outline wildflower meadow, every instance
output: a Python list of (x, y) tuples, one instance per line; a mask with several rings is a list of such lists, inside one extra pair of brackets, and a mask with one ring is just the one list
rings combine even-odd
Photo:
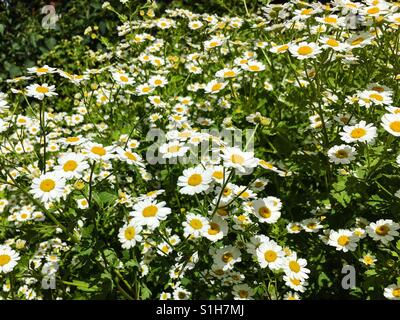
[[(0, 90), (0, 300), (29, 300), (118, 299), (131, 300), (300, 300), (319, 299), (400, 300), (400, 37), (400, 2), (379, 0), (318, 2), (293, 0), (277, 3), (266, 1), (217, 1), (218, 7), (180, 3), (156, 1), (97, 1), (96, 14), (78, 31), (65, 32), (64, 39), (54, 38), (31, 62), (1, 71)], [(36, 16), (36, 29), (44, 35), (43, 41), (62, 32), (61, 26), (74, 9), (63, 10), (61, 5), (50, 5), (44, 15)], [(0, 48), (1, 61), (25, 57), (6, 53), (16, 48), (4, 44)], [(0, 8), (0, 36), (6, 41), (8, 23), (2, 24)], [(3, 1), (4, 10), (12, 10), (12, 2)], [(12, 39), (17, 45), (23, 36)]]

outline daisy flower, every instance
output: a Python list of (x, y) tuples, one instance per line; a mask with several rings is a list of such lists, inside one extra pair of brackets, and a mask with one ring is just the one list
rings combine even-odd
[(114, 156), (113, 151), (114, 147), (110, 146), (104, 147), (102, 144), (90, 142), (88, 142), (84, 145), (84, 149), (82, 152), (88, 159), (97, 160), (103, 160), (105, 161), (113, 158)]
[(116, 82), (121, 85), (129, 85), (134, 83), (133, 79), (128, 76), (128, 75), (124, 73), (117, 72), (112, 74), (113, 77)]
[(374, 266), (377, 260), (375, 256), (370, 254), (366, 254), (361, 258), (358, 260), (364, 264), (364, 265), (369, 266)]
[(321, 47), (324, 49), (332, 49), (339, 52), (346, 51), (348, 50), (349, 46), (347, 43), (342, 43), (335, 39), (336, 38), (328, 37), (323, 37), (319, 39), (320, 44), (321, 42)]
[(65, 186), (65, 180), (62, 176), (57, 170), (52, 172), (48, 172), (45, 174), (43, 174), (38, 178), (33, 179), (33, 183), (32, 183), (30, 192), (33, 194), (34, 198), (39, 199), (43, 202), (48, 202), (60, 199), (63, 195), (64, 190)]
[(47, 65), (45, 65), (41, 67), (32, 67), (27, 69), (28, 73), (34, 74), (32, 73), (34, 73), (39, 76), (42, 75), (50, 73), (54, 73), (58, 70), (55, 68), (50, 67)]
[(286, 226), (287, 231), (291, 234), (295, 234), (300, 233), (302, 229), (302, 225), (300, 223), (296, 222), (291, 222)]
[(184, 237), (186, 237), (190, 236), (194, 238), (197, 238), (203, 236), (207, 231), (209, 227), (209, 223), (207, 219), (199, 214), (198, 214), (191, 213), (187, 214), (186, 219), (182, 224), (184, 228)]
[(233, 286), (232, 295), (234, 296), (234, 300), (252, 300), (252, 296), (254, 295), (254, 291), (249, 285), (245, 284), (237, 284)]
[(386, 244), (391, 241), (396, 237), (399, 235), (398, 229), (400, 229), (400, 225), (388, 219), (381, 219), (377, 221), (370, 223), (366, 228), (366, 230), (368, 234), (372, 239), (376, 241), (380, 241), (384, 244)]
[(369, 107), (371, 103), (375, 105), (391, 105), (393, 102), (391, 95), (387, 92), (380, 92), (373, 90), (366, 90), (368, 91), (363, 91), (358, 94), (359, 99), (358, 103), (362, 106)]
[(64, 138), (60, 138), (60, 141), (63, 145), (68, 146), (74, 146), (82, 144), (86, 142), (86, 139), (81, 136), (83, 135), (79, 135), (77, 136), (72, 136)]
[(289, 48), (290, 53), (295, 57), (301, 60), (305, 59), (314, 58), (320, 53), (321, 53), (321, 49), (316, 43), (312, 42), (308, 43), (306, 42), (302, 42), (298, 44), (291, 44)]
[(347, 143), (360, 142), (373, 143), (373, 142), (377, 136), (377, 128), (372, 125), (374, 124), (367, 124), (366, 121), (360, 121), (359, 123), (353, 126), (344, 126), (343, 129), (345, 131), (340, 133), (341, 137), (341, 139)]
[(12, 271), (17, 264), (20, 259), (19, 254), (8, 246), (9, 245), (0, 245), (0, 273), (8, 273)]
[(164, 87), (168, 82), (167, 78), (163, 77), (165, 76), (156, 75), (151, 77), (150, 78), (148, 81), (151, 86), (156, 87)]
[(136, 87), (136, 94), (140, 96), (141, 95), (145, 95), (150, 94), (153, 90), (154, 92), (154, 87), (149, 84), (145, 83), (147, 84), (138, 85), (140, 86)]
[(223, 149), (223, 153), (221, 156), (224, 161), (225, 167), (237, 169), (240, 173), (246, 173), (250, 169), (256, 167), (258, 163), (258, 159), (254, 157), (254, 152), (245, 152), (236, 147), (228, 147)]
[(250, 60), (243, 68), (248, 71), (253, 72), (259, 72), (265, 70), (265, 65), (260, 62), (259, 62), (255, 60)]
[(296, 278), (292, 278), (286, 275), (284, 276), (283, 277), (283, 281), (284, 279), (286, 285), (290, 288), (296, 291), (303, 292), (305, 291), (305, 287), (306, 287), (308, 283), (304, 280), (301, 280)]
[(400, 136), (400, 114), (384, 114), (382, 118), (381, 119), (383, 128), (388, 132), (393, 135), (397, 137)]
[(396, 284), (391, 284), (393, 285), (390, 285), (384, 289), (384, 294), (385, 298), (392, 300), (400, 300), (400, 285)]
[(143, 162), (143, 160), (140, 155), (137, 154), (137, 153), (126, 150), (120, 147), (117, 147), (115, 150), (118, 155), (119, 159), (126, 162), (130, 165), (137, 165), (141, 167), (144, 167), (145, 165)]
[(200, 165), (193, 168), (185, 169), (183, 172), (183, 176), (178, 177), (178, 185), (182, 188), (178, 191), (183, 194), (193, 195), (194, 194), (200, 193), (207, 190), (212, 180), (211, 174), (212, 174), (210, 169), (205, 169)]
[(284, 53), (288, 51), (289, 47), (289, 43), (284, 44), (279, 45), (273, 44), (273, 45), (269, 50), (270, 52), (275, 53)]
[(347, 41), (351, 48), (360, 48), (364, 47), (372, 42), (373, 38), (373, 37), (370, 33), (366, 32), (361, 33), (357, 34), (356, 34), (349, 38)]
[(289, 291), (290, 292), (285, 293), (283, 299), (286, 300), (300, 300), (300, 297), (298, 293)]
[(162, 155), (162, 158), (167, 159), (184, 156), (189, 149), (189, 147), (185, 146), (182, 142), (178, 141), (173, 141), (171, 142), (165, 143), (159, 147), (159, 151)]
[(329, 161), (334, 163), (335, 164), (347, 164), (354, 160), (357, 153), (355, 148), (347, 145), (341, 144), (343, 145), (338, 145), (333, 147), (328, 150), (328, 153)]
[(122, 248), (127, 249), (134, 247), (136, 243), (142, 241), (142, 237), (140, 234), (142, 230), (142, 226), (132, 219), (129, 223), (124, 225), (123, 227), (119, 229), (118, 237), (121, 244)]
[(348, 230), (341, 229), (337, 231), (331, 230), (329, 236), (328, 245), (330, 245), (336, 247), (336, 250), (345, 252), (349, 251), (353, 251), (356, 249), (357, 245), (358, 238), (355, 237), (352, 231)]
[(262, 198), (264, 199), (258, 199), (252, 202), (253, 210), (254, 215), (258, 218), (260, 222), (273, 223), (274, 223), (280, 218), (281, 214), (279, 210), (272, 202), (272, 201), (266, 198)]
[(151, 199), (147, 199), (137, 203), (133, 207), (133, 211), (130, 212), (130, 216), (141, 225), (147, 226), (152, 230), (159, 226), (160, 222), (166, 219), (171, 212), (171, 208), (165, 207), (166, 203), (164, 202), (158, 202)]
[(209, 240), (213, 242), (215, 242), (222, 239), (222, 238), (228, 234), (228, 223), (223, 219), (219, 216), (214, 216), (211, 222), (210, 220), (205, 233), (202, 235), (207, 238)]
[(302, 221), (301, 220), (301, 225), (303, 229), (307, 232), (313, 232), (311, 233), (317, 232), (321, 229), (323, 228), (323, 227), (320, 220), (316, 218), (310, 218)]
[(179, 287), (178, 287), (174, 289), (172, 296), (173, 296), (173, 300), (189, 300), (191, 295), (191, 293), (187, 290), (183, 288)]
[(225, 271), (233, 269), (235, 263), (240, 262), (241, 260), (241, 253), (239, 249), (231, 245), (228, 245), (221, 248), (215, 249), (214, 248), (215, 252), (213, 252), (213, 256), (215, 264), (221, 267), (223, 271)]
[(82, 199), (77, 199), (76, 202), (79, 209), (83, 210), (88, 208), (89, 207), (89, 203), (88, 202), (85, 198), (80, 198)]
[(256, 256), (261, 268), (269, 267), (271, 270), (278, 269), (281, 267), (283, 260), (285, 254), (281, 247), (273, 240), (270, 240), (263, 243), (257, 248), (256, 252)]
[(212, 80), (211, 82), (207, 83), (204, 89), (206, 93), (215, 94), (219, 92), (225, 88), (228, 83), (229, 82), (221, 82), (218, 80)]
[(40, 85), (39, 84), (35, 84), (29, 85), (26, 89), (26, 95), (29, 96), (42, 100), (45, 96), (49, 97), (58, 95), (55, 91), (55, 85), (49, 86), (45, 83)]
[(59, 171), (64, 178), (68, 179), (81, 177), (83, 172), (84, 171), (89, 168), (88, 163), (83, 159), (87, 158), (84, 155), (72, 152), (71, 153), (67, 153), (61, 156), (58, 160), (59, 165), (54, 167), (54, 170)]
[(216, 72), (215, 76), (218, 78), (233, 78), (235, 77), (241, 73), (241, 71), (239, 68), (235, 67), (233, 68), (225, 68)]
[(188, 27), (192, 30), (196, 30), (202, 27), (203, 25), (203, 23), (202, 22), (198, 20), (193, 20), (195, 21), (191, 21), (188, 23)]
[(306, 279), (310, 276), (307, 274), (311, 272), (309, 269), (304, 267), (307, 265), (307, 261), (305, 259), (299, 258), (297, 257), (297, 253), (293, 252), (290, 256), (284, 258), (283, 261), (282, 266), (286, 275), (292, 278), (300, 279), (301, 280)]

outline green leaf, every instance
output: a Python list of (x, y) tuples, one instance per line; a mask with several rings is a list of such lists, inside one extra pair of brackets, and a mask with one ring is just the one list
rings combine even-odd
[(370, 269), (366, 271), (365, 270), (365, 275), (370, 276), (376, 275), (377, 273), (375, 269)]
[(143, 283), (141, 290), (141, 299), (147, 299), (151, 297), (151, 292)]

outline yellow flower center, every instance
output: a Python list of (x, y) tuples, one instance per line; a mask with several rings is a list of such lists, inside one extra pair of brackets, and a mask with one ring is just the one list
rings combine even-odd
[(219, 233), (220, 231), (220, 227), (217, 223), (211, 222), (210, 224), (210, 228), (208, 230), (208, 234), (213, 235), (215, 235)]
[(294, 279), (290, 279), (291, 283), (297, 286), (300, 285), (301, 281), (298, 279), (292, 278)]
[(40, 184), (40, 189), (45, 192), (49, 192), (53, 190), (55, 188), (55, 184), (54, 180), (50, 179), (44, 179)]
[(351, 131), (350, 136), (355, 139), (358, 139), (366, 135), (367, 131), (363, 128), (356, 128)]
[(392, 130), (396, 132), (400, 132), (400, 121), (394, 121), (390, 123), (390, 127)]
[(162, 83), (163, 82), (159, 79), (158, 79), (154, 81), (155, 85), (161, 85)]
[(37, 93), (38, 92), (44, 94), (49, 92), (49, 89), (47, 87), (39, 86), (36, 88)]
[(293, 225), (291, 228), (292, 231), (300, 231), (300, 226), (298, 225)]
[(151, 205), (143, 209), (142, 215), (147, 218), (148, 217), (153, 217), (157, 214), (158, 210), (158, 207), (154, 205)]
[(124, 151), (124, 155), (130, 160), (135, 161), (137, 160), (137, 157), (132, 153), (128, 151), (127, 151), (125, 153)]
[(188, 184), (191, 186), (196, 186), (202, 183), (202, 176), (199, 174), (194, 174), (190, 176), (188, 180)]
[(377, 94), (373, 93), (375, 94), (371, 94), (369, 97), (372, 99), (374, 99), (378, 101), (383, 101), (383, 99), (382, 95)]
[(328, 39), (326, 43), (330, 46), (333, 47), (337, 47), (339, 46), (339, 42), (334, 39)]
[(229, 252), (228, 252), (224, 254), (223, 253), (222, 260), (224, 263), (228, 263), (233, 260), (233, 255)]
[(38, 69), (37, 67), (36, 72), (40, 73), (44, 73), (48, 71), (50, 69), (43, 67), (39, 68)]
[(98, 146), (94, 146), (96, 147), (92, 147), (91, 152), (95, 154), (100, 156), (104, 156), (107, 152), (106, 152), (105, 148)]
[(142, 90), (142, 92), (146, 93), (150, 91), (152, 89), (149, 87), (143, 87)]
[(280, 46), (277, 50), (277, 52), (281, 52), (285, 51), (290, 47), (287, 45), (284, 45)]
[(0, 255), (0, 266), (3, 266), (7, 264), (11, 261), (11, 257), (10, 256), (6, 254), (7, 255), (2, 254), (4, 255)]
[(378, 226), (375, 230), (376, 234), (381, 235), (379, 236), (384, 236), (388, 234), (390, 230), (390, 228), (386, 225), (380, 225), (382, 226)]
[(260, 67), (256, 65), (251, 65), (250, 67), (249, 65), (249, 70), (254, 71), (259, 71), (260, 69)]
[(301, 12), (302, 15), (308, 15), (312, 14), (313, 10), (314, 9), (303, 9)]
[(266, 261), (270, 263), (275, 261), (277, 258), (277, 253), (275, 251), (271, 250), (267, 250), (264, 254), (264, 258)]
[(70, 142), (76, 142), (80, 140), (79, 137), (69, 137), (65, 139), (67, 140), (65, 141)]
[(317, 223), (310, 223), (306, 226), (310, 229), (315, 229), (317, 225), (315, 224)]
[(262, 207), (258, 209), (258, 211), (259, 215), (263, 217), (264, 218), (268, 218), (270, 217), (272, 212), (271, 211), (269, 208), (265, 207)]
[(221, 83), (217, 83), (215, 84), (211, 87), (211, 91), (215, 92), (216, 91), (220, 90), (221, 89), (223, 84)]
[(359, 37), (355, 39), (351, 42), (352, 47), (353, 46), (354, 46), (358, 45), (364, 41), (364, 38), (363, 37)]
[(203, 227), (203, 223), (198, 219), (195, 218), (191, 220), (190, 223), (189, 223), (192, 228), (198, 230), (202, 228)]
[(124, 233), (126, 239), (128, 240), (132, 240), (135, 236), (135, 228), (132, 226), (131, 226), (127, 228), (126, 229)]
[(238, 293), (241, 298), (247, 298), (249, 294), (248, 291), (244, 290), (240, 290)]
[(168, 152), (173, 153), (175, 153), (179, 151), (180, 150), (180, 146), (176, 145), (168, 147)]
[(350, 241), (348, 236), (343, 235), (341, 236), (337, 239), (338, 244), (342, 246), (346, 246)]
[(236, 75), (234, 71), (230, 70), (228, 72), (227, 70), (224, 74), (224, 77), (234, 77)]
[(219, 42), (215, 41), (212, 42), (208, 45), (211, 47), (213, 47), (218, 46)]
[(227, 196), (231, 194), (232, 190), (229, 188), (224, 188), (223, 193), (224, 196)]
[(313, 49), (309, 46), (301, 46), (303, 47), (299, 47), (297, 51), (299, 53), (297, 54), (304, 55), (308, 55), (312, 53), (313, 51)]
[(370, 256), (365, 256), (363, 259), (363, 260), (367, 265), (371, 265), (373, 262), (373, 258)]
[(129, 78), (125, 76), (120, 76), (120, 80), (123, 82), (128, 82), (129, 80)]
[(242, 165), (245, 161), (244, 157), (241, 157), (243, 156), (237, 154), (233, 154), (232, 156), (231, 154), (231, 159), (232, 163)]
[(393, 296), (397, 298), (400, 297), (400, 287), (393, 289), (392, 294)]
[(338, 20), (334, 17), (325, 17), (324, 21), (327, 23), (336, 23), (337, 21)]
[(375, 14), (380, 12), (380, 9), (377, 7), (373, 7), (367, 10), (367, 13), (371, 14)]
[(291, 261), (290, 260), (289, 265), (290, 270), (296, 273), (298, 273), (299, 272), (301, 268), (299, 264), (295, 261)]
[(68, 161), (64, 163), (63, 168), (63, 170), (67, 172), (70, 171), (74, 171), (78, 166), (77, 162), (73, 160), (68, 160)]
[(342, 158), (346, 158), (348, 157), (348, 153), (344, 150), (338, 150), (335, 154), (336, 157), (342, 159)]

